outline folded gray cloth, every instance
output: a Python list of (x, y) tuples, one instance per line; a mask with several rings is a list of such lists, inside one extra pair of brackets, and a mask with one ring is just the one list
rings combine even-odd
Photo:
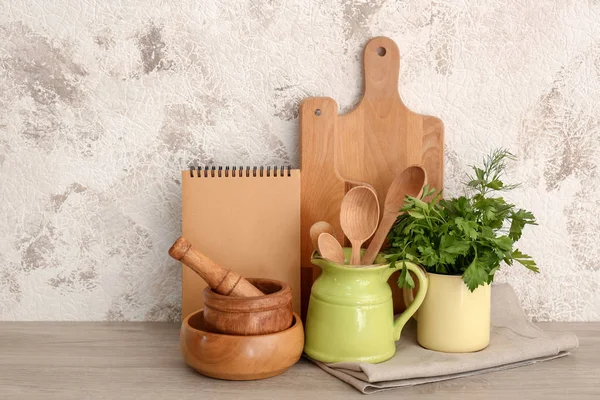
[(404, 327), (401, 338), (396, 344), (396, 354), (392, 359), (378, 364), (345, 362), (326, 364), (312, 360), (322, 369), (356, 388), (363, 393), (368, 394), (388, 389), (446, 380), (451, 379), (518, 367), (565, 356), (578, 347), (578, 338), (572, 333), (547, 333), (535, 326), (527, 319), (511, 286), (507, 284), (494, 284), (492, 288), (492, 311), (491, 315), (492, 327), (489, 347), (481, 351), (472, 353), (445, 353), (428, 350), (418, 344), (416, 338), (416, 323), (413, 319)]

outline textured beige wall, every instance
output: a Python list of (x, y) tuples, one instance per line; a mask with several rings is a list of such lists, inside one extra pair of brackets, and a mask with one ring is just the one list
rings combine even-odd
[(332, 96), (347, 112), (361, 95), (360, 50), (370, 36), (390, 35), (402, 49), (400, 92), (407, 105), (416, 111), (439, 116), (446, 125), (446, 193), (456, 194), (467, 166), (496, 146), (507, 146), (521, 157), (510, 173), (525, 183), (509, 199), (535, 212), (541, 225), (529, 230), (519, 247), (535, 256), (543, 272), (535, 277), (521, 268), (506, 269), (499, 278), (513, 283), (528, 315), (539, 320), (600, 320), (600, 1), (389, 1), (175, 0), (36, 1), (14, 0), (0, 2), (0, 319), (127, 320), (176, 320), (180, 303), (180, 272), (177, 264), (169, 259), (166, 251), (180, 230), (180, 170), (192, 163), (229, 165), (298, 164), (298, 103), (306, 96)]

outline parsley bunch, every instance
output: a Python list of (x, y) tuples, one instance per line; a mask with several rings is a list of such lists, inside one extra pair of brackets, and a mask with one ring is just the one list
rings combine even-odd
[[(502, 179), (505, 167), (505, 160), (515, 158), (509, 151), (500, 149), (495, 151), (484, 160), (483, 168), (473, 167), (474, 175), (468, 177), (467, 187), (468, 195), (442, 201), (440, 192), (425, 185), (422, 198), (407, 196), (402, 211), (389, 234), (390, 247), (387, 251), (387, 257), (393, 268), (398, 260), (406, 260), (422, 265), (428, 272), (449, 275), (462, 275), (464, 281), (471, 292), (484, 283), (491, 283), (502, 261), (510, 265), (515, 261), (533, 271), (539, 272), (532, 258), (513, 247), (520, 238), (525, 225), (536, 225), (535, 219), (532, 213), (508, 203), (501, 197), (493, 197), (495, 193), (513, 188), (518, 185), (505, 185)], [(414, 282), (405, 265), (398, 280), (399, 287), (414, 287)], [(430, 201), (423, 200), (433, 197)]]

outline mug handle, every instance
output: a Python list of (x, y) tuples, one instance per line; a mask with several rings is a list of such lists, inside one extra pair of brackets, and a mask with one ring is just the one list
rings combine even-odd
[[(414, 302), (415, 299), (414, 294), (414, 288), (402, 288), (403, 301), (405, 306), (407, 307)], [(418, 320), (418, 314), (416, 313), (411, 317), (416, 321)]]
[[(394, 324), (394, 340), (396, 341), (400, 339), (401, 330), (411, 317), (413, 317), (423, 302), (425, 298), (428, 287), (428, 279), (425, 271), (421, 266), (408, 262), (404, 262), (408, 270), (414, 273), (419, 283), (419, 289), (415, 297), (413, 297), (412, 289), (403, 289), (403, 295), (405, 303), (407, 306), (406, 310), (395, 319)], [(396, 270), (401, 269), (404, 264), (401, 262), (396, 262)], [(406, 302), (408, 291), (410, 294), (410, 302)]]

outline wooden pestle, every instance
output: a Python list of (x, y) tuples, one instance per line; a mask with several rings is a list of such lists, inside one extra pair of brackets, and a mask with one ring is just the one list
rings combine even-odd
[(190, 268), (206, 281), (207, 284), (216, 292), (223, 295), (239, 297), (251, 297), (265, 295), (261, 291), (244, 278), (238, 274), (222, 267), (198, 251), (185, 238), (180, 237), (169, 250), (169, 255), (173, 258), (181, 262)]

